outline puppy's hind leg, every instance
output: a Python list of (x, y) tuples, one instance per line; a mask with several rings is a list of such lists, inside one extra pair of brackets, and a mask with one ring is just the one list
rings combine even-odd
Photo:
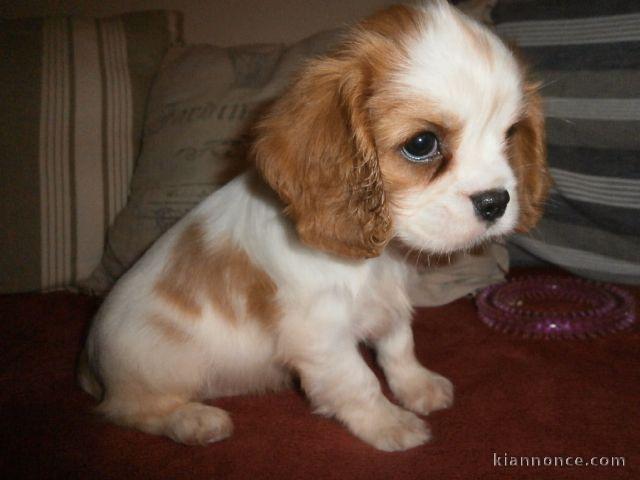
[(193, 445), (203, 445), (221, 440), (230, 436), (233, 431), (233, 424), (228, 413), (222, 409), (196, 402), (182, 404), (163, 419), (163, 433), (178, 442)]
[(97, 410), (115, 423), (140, 430), (148, 433), (167, 436), (177, 442), (192, 445), (203, 445), (224, 439), (230, 436), (233, 431), (233, 424), (228, 413), (222, 409), (174, 396), (162, 396), (140, 391), (136, 388), (125, 393), (121, 391), (116, 395), (110, 395), (109, 391)]

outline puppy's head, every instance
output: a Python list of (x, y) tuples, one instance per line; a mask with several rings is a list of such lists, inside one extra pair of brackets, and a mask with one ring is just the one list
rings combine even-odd
[(311, 61), (258, 125), (254, 152), (258, 168), (286, 205), (286, 213), (292, 218), (302, 241), (316, 248), (350, 257), (361, 258), (377, 256), (394, 235), (413, 248), (435, 252), (452, 252), (519, 228), (523, 232), (536, 224), (548, 188), (542, 115), (536, 87), (525, 80), (523, 71), (510, 52), (490, 31), (462, 15), (444, 1), (436, 0), (417, 7), (394, 6), (360, 23), (330, 55)]

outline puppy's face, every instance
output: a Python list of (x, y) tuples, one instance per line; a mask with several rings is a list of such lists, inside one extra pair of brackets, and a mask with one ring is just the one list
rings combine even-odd
[(510, 52), (496, 37), (443, 2), (435, 1), (420, 7), (393, 7), (361, 23), (332, 54), (310, 63), (259, 126), (255, 150), (257, 162), (267, 181), (281, 195), (303, 241), (313, 246), (349, 257), (374, 257), (394, 235), (412, 248), (434, 252), (448, 252), (463, 249), (518, 228), (525, 231), (536, 223), (548, 186), (544, 147), (543, 124), (537, 93), (524, 79), (522, 70)]
[(395, 234), (412, 247), (429, 251), (446, 252), (469, 247), (490, 237), (507, 233), (516, 227), (520, 213), (517, 175), (510, 157), (510, 143), (520, 121), (527, 115), (527, 101), (521, 70), (510, 52), (497, 38), (465, 17), (453, 14), (449, 7), (436, 5), (411, 14), (415, 22), (403, 30), (402, 49), (398, 54), (404, 58), (379, 79), (367, 104), (369, 110), (383, 177), (386, 181)]

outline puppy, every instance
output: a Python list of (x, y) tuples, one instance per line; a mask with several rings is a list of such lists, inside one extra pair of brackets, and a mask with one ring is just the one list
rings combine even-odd
[[(206, 199), (162, 237), (117, 284), (94, 319), (82, 357), (79, 376), (82, 387), (101, 401), (97, 409), (112, 421), (188, 444), (204, 444), (228, 437), (234, 428), (227, 412), (202, 402), (219, 397), (286, 388), (294, 372), (316, 412), (337, 418), (357, 437), (381, 450), (404, 450), (429, 441), (430, 433), (420, 416), (453, 404), (452, 382), (420, 365), (415, 356), (410, 323), (412, 312), (406, 289), (406, 249), (440, 254), (465, 249), (515, 230), (525, 231), (536, 223), (548, 186), (540, 99), (511, 52), (490, 31), (438, 0), (415, 6), (394, 6), (357, 25), (331, 54), (309, 62), (256, 126), (252, 155), (255, 166)], [(356, 347), (360, 341), (370, 344), (400, 406), (388, 400)]]

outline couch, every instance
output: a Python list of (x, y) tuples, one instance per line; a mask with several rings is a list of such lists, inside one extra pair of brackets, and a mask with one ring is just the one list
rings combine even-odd
[[(75, 385), (74, 368), (84, 333), (104, 294), (150, 243), (207, 194), (219, 187), (239, 169), (247, 144), (246, 129), (261, 107), (282, 89), (298, 62), (329, 47), (341, 31), (332, 29), (292, 43), (233, 45), (188, 44), (185, 30), (195, 19), (170, 10), (144, 11), (94, 19), (83, 16), (1, 20), (0, 45), (5, 46), (0, 73), (4, 94), (0, 101), (0, 187), (9, 200), (0, 209), (0, 471), (1, 478), (443, 478), (640, 478), (639, 419), (639, 327), (592, 340), (527, 340), (495, 332), (478, 320), (472, 294), (485, 285), (504, 280), (508, 251), (517, 276), (533, 274), (544, 262), (544, 272), (579, 275), (626, 284), (640, 305), (640, 271), (638, 136), (637, 82), (640, 9), (633, 0), (587, 6), (578, 0), (501, 0), (493, 12), (499, 34), (520, 44), (530, 62), (550, 86), (546, 87), (551, 165), (556, 181), (546, 215), (538, 230), (439, 270), (419, 271), (413, 288), (418, 306), (414, 320), (417, 353), (422, 362), (451, 379), (457, 389), (454, 408), (428, 416), (435, 439), (429, 444), (403, 453), (380, 453), (357, 440), (333, 420), (314, 415), (299, 389), (258, 397), (225, 398), (215, 402), (231, 412), (237, 429), (231, 439), (206, 447), (189, 447), (108, 424), (92, 413), (93, 400)], [(602, 17), (610, 37), (601, 45), (588, 35), (575, 40), (558, 34), (565, 16), (579, 32), (583, 18)], [(521, 466), (547, 459), (553, 463), (577, 457), (607, 466)], [(314, 19), (313, 26), (337, 26), (333, 14)], [(487, 21), (485, 0), (467, 2)], [(585, 47), (594, 50), (585, 67)], [(363, 355), (374, 365), (372, 353), (363, 348)]]

